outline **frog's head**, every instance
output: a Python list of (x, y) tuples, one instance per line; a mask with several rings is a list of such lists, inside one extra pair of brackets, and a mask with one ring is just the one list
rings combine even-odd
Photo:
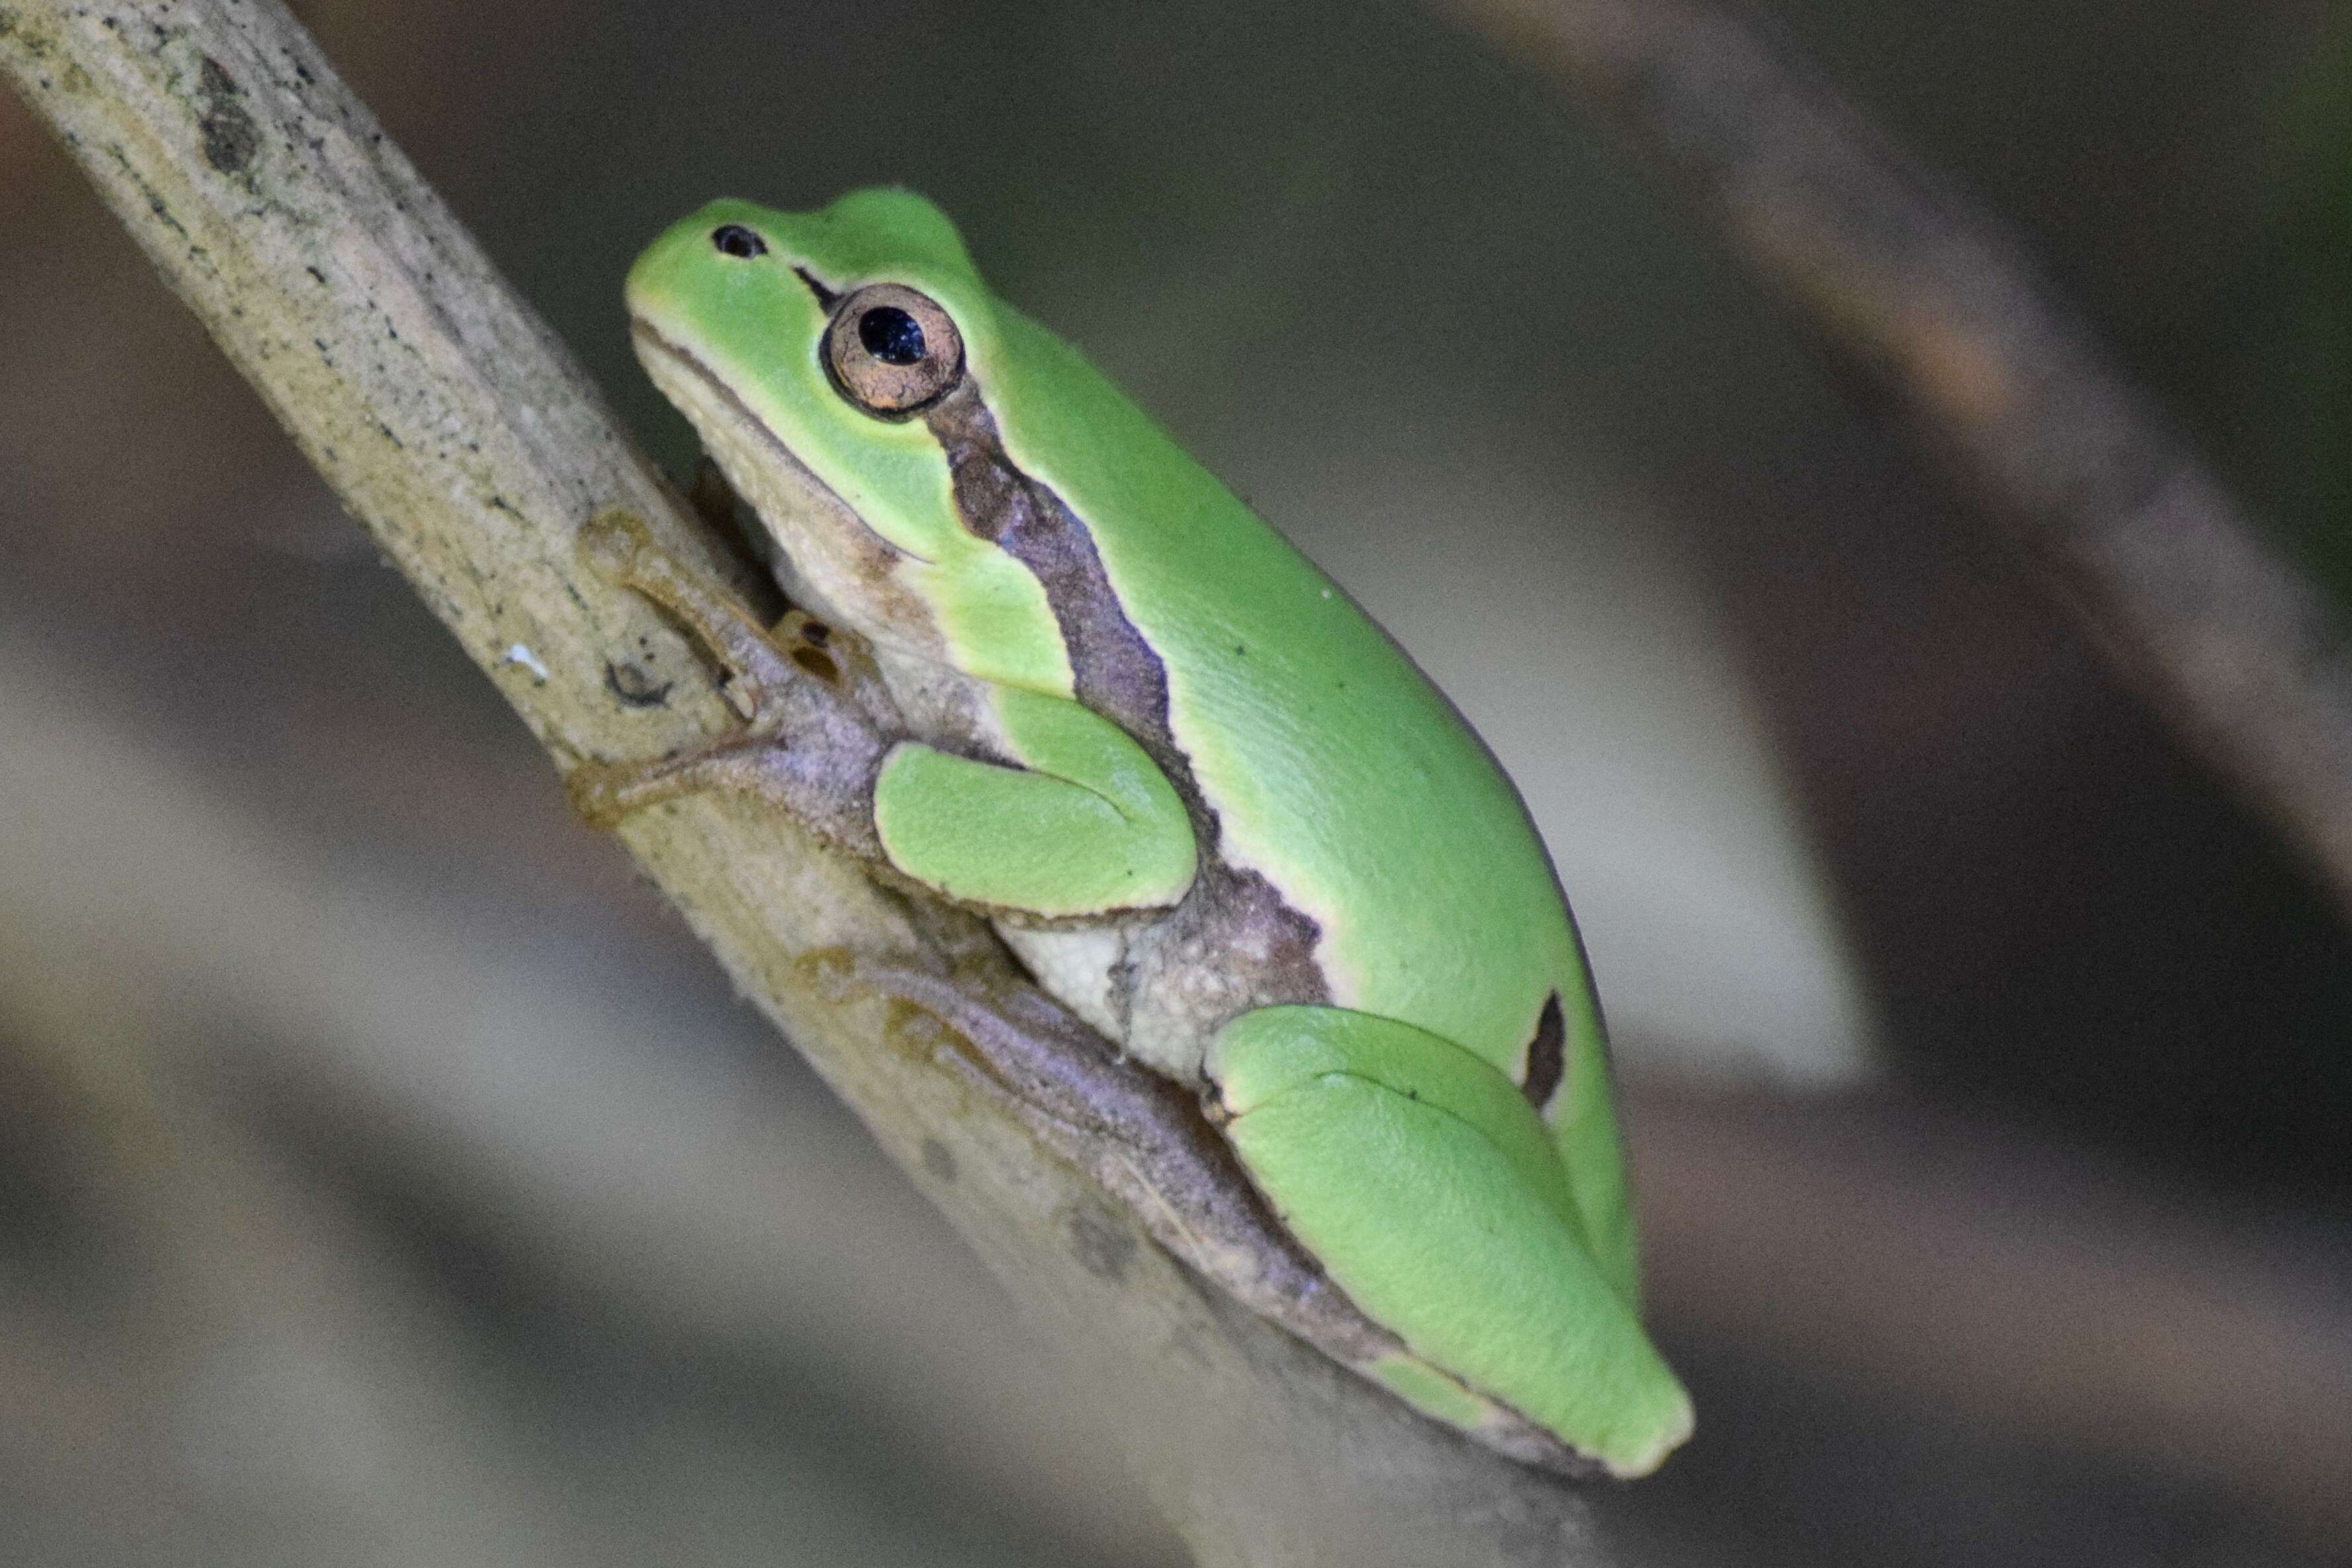
[(779, 570), (794, 599), (887, 644), (935, 654), (948, 638), (939, 595), (918, 585), (957, 572), (978, 543), (958, 522), (943, 451), (924, 416), (975, 381), (997, 345), (996, 310), (950, 221), (925, 199), (900, 189), (857, 191), (816, 212), (785, 213), (739, 201), (718, 201), (669, 228), (635, 263), (625, 287), (635, 352), (658, 387), (687, 415), (739, 492), (759, 510), (785, 558)]

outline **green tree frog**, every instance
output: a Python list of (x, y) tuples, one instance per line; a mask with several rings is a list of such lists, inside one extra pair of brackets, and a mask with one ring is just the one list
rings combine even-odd
[[(1427, 1414), (1474, 1433), (1521, 1421), (1617, 1476), (1646, 1474), (1690, 1432), (1690, 1402), (1642, 1328), (1636, 1247), (1601, 1020), (1578, 937), (1547, 853), (1512, 785), (1459, 714), (1366, 614), (1065, 342), (991, 293), (947, 217), (912, 193), (866, 189), (808, 214), (721, 201), (675, 225), (635, 263), (625, 291), (638, 357), (771, 535), (772, 566), (797, 612), (774, 632), (616, 524), (589, 541), (616, 574), (669, 607), (736, 673), (752, 724), (700, 752), (581, 770), (574, 796), (599, 821), (704, 788), (756, 795), (884, 878), (984, 914), (1045, 990), (1139, 1063), (1189, 1090), (1282, 1229), (1387, 1339), (1359, 1367)], [(780, 744), (777, 695), (798, 670), (853, 695)]]

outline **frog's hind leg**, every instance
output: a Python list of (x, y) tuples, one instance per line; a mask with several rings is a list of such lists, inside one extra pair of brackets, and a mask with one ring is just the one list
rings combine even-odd
[(1327, 1006), (1260, 1008), (1231, 1022), (1213, 1040), (1206, 1065), (1224, 1132), (1255, 1186), (1333, 1279), (1371, 1319), (1400, 1335), (1412, 1359), (1373, 1372), (1428, 1413), (1474, 1427), (1481, 1396), (1521, 1415), (1619, 1476), (1645, 1474), (1689, 1432), (1690, 1403), (1589, 1247), (1559, 1153), (1519, 1089), (1491, 1065), (1442, 1037), (1392, 1020)]
[(641, 763), (585, 763), (575, 768), (565, 782), (574, 809), (592, 826), (608, 828), (639, 811), (688, 796), (713, 791), (764, 797), (798, 813), (803, 805), (782, 749), (762, 736), (730, 736), (708, 748)]

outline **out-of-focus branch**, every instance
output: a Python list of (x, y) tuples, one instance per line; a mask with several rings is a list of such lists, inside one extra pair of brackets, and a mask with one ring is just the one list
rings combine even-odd
[(2021, 1444), (2217, 1488), (2340, 1557), (2352, 1535), (2352, 1305), (2341, 1285), (2352, 1265), (2352, 1226), (2152, 1184), (2076, 1152), (2028, 1142), (1917, 1101), (1884, 1094), (1798, 1100), (1652, 1083), (1629, 1097), (1642, 1133), (1637, 1167), (1665, 1328), (1800, 1367), (1831, 1383), (1900, 1395), (1944, 1416), (1996, 1426)]
[(1709, 219), (1976, 489), (2015, 521), (2032, 554), (2125, 674), (2306, 849), (2347, 910), (2352, 908), (2352, 651), (2343, 624), (2039, 276), (2016, 236), (1922, 171), (1808, 68), (1726, 10), (1693, 0), (1440, 0), (1515, 55), (1546, 71), (1691, 190)]
[[(502, 280), (277, 0), (98, 5), (0, 0), (0, 70), (51, 125), (115, 212), (317, 467), (558, 760), (659, 755), (735, 722), (695, 654), (643, 604), (597, 580), (575, 555), (578, 526), (600, 509), (626, 506), (678, 552), (702, 550), (692, 523), (628, 443), (563, 349)], [(960, 940), (952, 920), (884, 894), (838, 858), (817, 852), (771, 814), (707, 798), (633, 817), (624, 836), (644, 868), (1036, 1319), (1087, 1373), (1157, 1500), (1204, 1564), (1597, 1563), (1579, 1499), (1556, 1479), (1489, 1454), (1419, 1416), (1199, 1283), (1005, 1107), (942, 1063), (956, 1053), (884, 1001), (818, 984), (810, 956), (842, 948), (922, 962)]]

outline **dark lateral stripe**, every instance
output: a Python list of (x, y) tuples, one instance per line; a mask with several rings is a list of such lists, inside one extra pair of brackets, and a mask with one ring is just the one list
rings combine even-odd
[(1526, 1053), (1526, 1064), (1521, 1086), (1528, 1100), (1540, 1114), (1546, 1110), (1559, 1089), (1564, 1074), (1564, 1020), (1558, 994), (1556, 991), (1548, 997)]
[(1218, 854), (1222, 827), (1172, 731), (1167, 671), (1115, 594), (1090, 531), (1050, 487), (1023, 471), (1011, 458), (974, 379), (967, 381), (920, 416), (949, 459), (955, 506), (965, 529), (1001, 546), (1028, 569), (1041, 584), (1069, 656), (1076, 700), (1126, 731), (1145, 751), (1180, 795), (1194, 833), (1202, 870), (1144, 972), (1129, 971), (1121, 984), (1174, 998), (1195, 989), (1195, 979), (1169, 970), (1184, 952), (1212, 952), (1225, 956), (1213, 983), (1236, 1012), (1279, 1002), (1326, 1004), (1329, 988), (1316, 955), (1321, 929), (1260, 873), (1227, 865)]
[(998, 544), (1030, 570), (1045, 593), (1070, 657), (1076, 700), (1127, 730), (1165, 772), (1184, 800), (1197, 829), (1214, 830), (1189, 763), (1172, 737), (1167, 675), (1160, 659), (1127, 616), (1112, 587), (1090, 531), (1052, 489), (1022, 471), (1004, 450), (1000, 432), (971, 379), (922, 416), (949, 458), (955, 506), (967, 531)]

